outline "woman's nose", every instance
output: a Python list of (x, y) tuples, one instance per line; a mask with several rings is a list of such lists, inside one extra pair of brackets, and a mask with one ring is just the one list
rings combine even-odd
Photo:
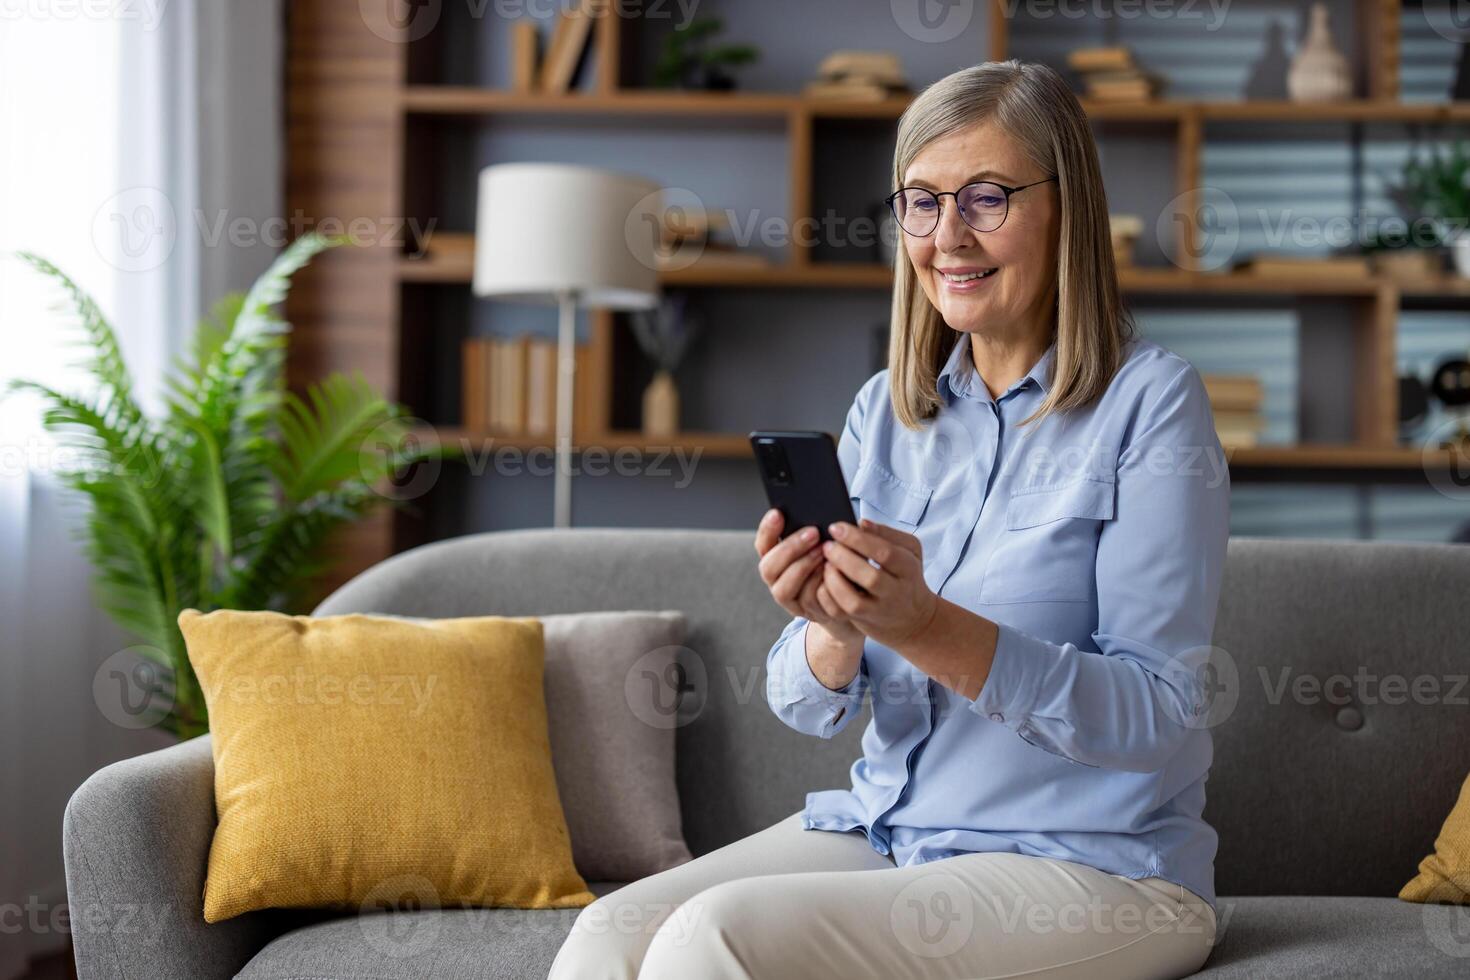
[(962, 218), (958, 204), (953, 198), (943, 200), (940, 206), (940, 218), (935, 233), (935, 245), (940, 251), (949, 252), (977, 242), (976, 233)]

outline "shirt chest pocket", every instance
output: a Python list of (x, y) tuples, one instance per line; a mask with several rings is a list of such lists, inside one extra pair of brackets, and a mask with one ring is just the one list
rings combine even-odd
[(1061, 485), (1018, 489), (1007, 500), (1003, 529), (987, 567), (980, 593), (981, 603), (1048, 601), (1089, 601), (1095, 589), (1097, 539), (1103, 522), (1114, 517), (1115, 483), (1101, 479), (1083, 478)]
[(866, 462), (859, 468), (849, 488), (850, 496), (856, 516), (911, 532), (923, 520), (935, 488), (904, 482), (878, 463)]

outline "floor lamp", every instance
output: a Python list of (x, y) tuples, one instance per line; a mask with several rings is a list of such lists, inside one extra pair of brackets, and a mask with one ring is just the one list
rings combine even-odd
[(571, 526), (571, 472), (576, 310), (580, 307), (621, 311), (650, 309), (659, 302), (655, 251), (661, 219), (659, 187), (643, 179), (576, 165), (541, 163), (496, 164), (482, 170), (479, 179), (473, 287), (476, 296), (559, 305), (555, 454), (554, 527)]

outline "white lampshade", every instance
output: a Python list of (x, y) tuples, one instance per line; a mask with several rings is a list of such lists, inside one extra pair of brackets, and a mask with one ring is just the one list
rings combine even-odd
[(650, 309), (658, 303), (655, 248), (660, 219), (660, 189), (645, 179), (574, 165), (543, 163), (514, 163), (489, 166), (480, 173), (473, 286), (474, 294), (537, 302), (555, 302), (558, 297), (573, 293), (579, 306), (618, 310)]

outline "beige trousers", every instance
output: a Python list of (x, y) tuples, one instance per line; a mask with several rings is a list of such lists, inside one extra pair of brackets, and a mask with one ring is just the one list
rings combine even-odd
[(799, 812), (766, 829), (678, 867), (631, 883), (583, 908), (551, 968), (550, 980), (833, 980), (1025, 977), (1091, 980), (1166, 980), (1197, 972), (1209, 955), (1216, 929), (1214, 910), (1182, 886), (1157, 878), (1130, 880), (1072, 862), (1000, 853), (972, 853), (903, 868), (873, 850), (861, 830), (844, 833), (804, 829)]

